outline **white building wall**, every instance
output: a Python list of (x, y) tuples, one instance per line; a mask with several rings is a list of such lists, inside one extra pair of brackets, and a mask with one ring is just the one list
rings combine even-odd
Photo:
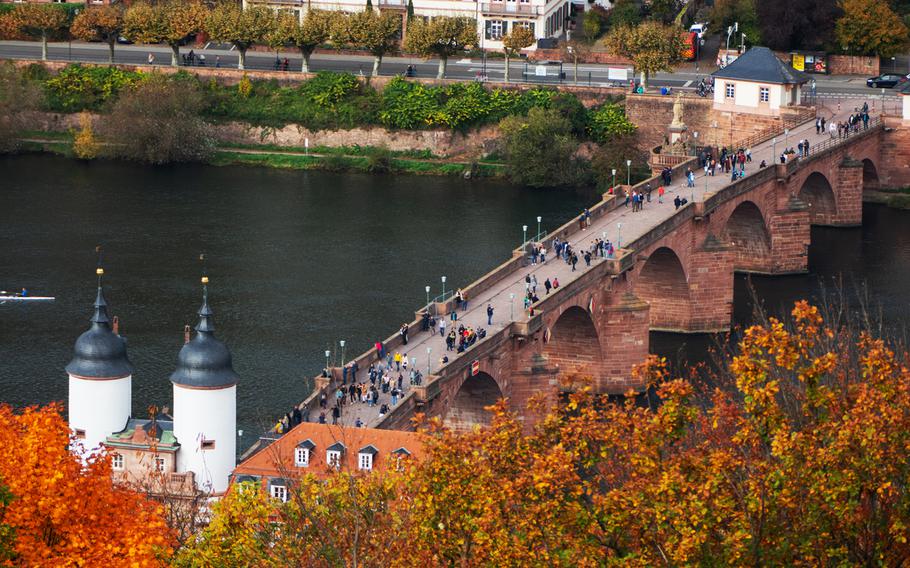
[(122, 378), (109, 380), (87, 379), (69, 375), (68, 400), (69, 425), (72, 432), (83, 431), (85, 435), (81, 442), (86, 452), (95, 452), (110, 434), (123, 430), (129, 419), (131, 412), (131, 375)]
[[(173, 414), (174, 434), (180, 444), (177, 454), (177, 473), (193, 471), (199, 488), (205, 492), (219, 494), (227, 490), (229, 477), (236, 464), (236, 386), (220, 389), (193, 389), (174, 384), (174, 403)], [(214, 441), (214, 449), (202, 449), (202, 441)]]
[(904, 121), (910, 120), (910, 95), (901, 95), (902, 103), (902, 117)]
[(736, 83), (735, 102), (738, 106), (743, 106), (753, 108), (758, 107), (759, 97), (759, 84), (740, 81)]

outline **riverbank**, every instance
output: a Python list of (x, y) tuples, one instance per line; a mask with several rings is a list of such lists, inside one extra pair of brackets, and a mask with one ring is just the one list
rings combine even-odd
[(868, 190), (863, 192), (863, 201), (867, 203), (872, 203), (881, 204), (894, 209), (910, 210), (910, 188), (903, 188), (894, 190), (877, 190), (879, 191)]
[[(285, 169), (381, 174), (386, 173), (399, 173), (415, 175), (458, 176), (466, 178), (505, 178), (505, 164), (488, 158), (475, 162), (452, 160), (435, 156), (427, 150), (397, 151), (375, 146), (316, 147), (312, 148), (284, 147), (271, 144), (254, 145), (225, 143), (219, 145), (206, 164), (217, 166), (241, 165)], [(74, 154), (72, 149), (73, 137), (72, 132), (30, 131), (22, 135), (22, 152), (46, 152), (72, 158)]]

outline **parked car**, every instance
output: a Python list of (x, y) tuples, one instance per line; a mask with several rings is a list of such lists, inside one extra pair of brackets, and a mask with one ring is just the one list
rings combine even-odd
[(866, 83), (868, 87), (877, 88), (892, 88), (903, 83), (908, 80), (908, 76), (899, 74), (887, 73), (867, 79)]
[(708, 25), (707, 21), (702, 23), (696, 23), (689, 27), (689, 31), (696, 33), (699, 40), (703, 39)]

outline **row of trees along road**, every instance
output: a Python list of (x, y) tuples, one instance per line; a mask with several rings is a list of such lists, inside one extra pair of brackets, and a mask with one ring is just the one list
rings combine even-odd
[[(329, 43), (339, 48), (348, 47), (368, 50), (374, 57), (372, 75), (378, 75), (383, 56), (397, 48), (401, 31), (401, 19), (397, 14), (378, 12), (371, 9), (353, 14), (315, 10), (309, 10), (302, 20), (287, 12), (276, 13), (266, 8), (254, 7), (245, 10), (235, 3), (219, 3), (213, 9), (198, 1), (167, 0), (153, 3), (139, 2), (125, 8), (119, 5), (90, 6), (72, 19), (66, 11), (54, 4), (20, 4), (2, 18), (0, 29), (7, 35), (25, 35), (42, 41), (42, 59), (47, 60), (48, 40), (67, 36), (87, 41), (101, 41), (108, 44), (110, 51), (109, 61), (113, 63), (115, 45), (120, 35), (138, 43), (168, 45), (172, 51), (171, 65), (178, 66), (181, 46), (193, 35), (205, 32), (212, 40), (232, 44), (239, 54), (239, 68), (244, 69), (247, 51), (254, 45), (266, 45), (273, 48), (297, 48), (303, 59), (301, 71), (308, 72), (310, 57), (317, 47)], [(439, 17), (426, 21), (417, 18), (410, 21), (407, 37), (403, 45), (406, 50), (426, 56), (440, 58), (438, 77), (444, 77), (448, 58), (478, 44), (475, 19), (462, 17)], [(527, 28), (517, 27), (505, 39), (507, 55), (512, 57), (521, 49), (534, 44), (533, 34)]]

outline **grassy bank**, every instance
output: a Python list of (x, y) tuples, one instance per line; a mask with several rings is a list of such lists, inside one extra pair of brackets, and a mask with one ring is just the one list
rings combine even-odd
[(910, 187), (893, 190), (867, 191), (863, 192), (863, 201), (865, 202), (882, 204), (896, 209), (910, 210)]
[[(314, 147), (309, 149), (272, 145), (222, 144), (207, 162), (215, 166), (241, 165), (287, 169), (320, 170), (336, 172), (393, 173), (428, 175), (460, 176), (470, 171), (472, 177), (502, 177), (505, 171), (503, 164), (486, 161), (482, 163), (448, 162), (441, 160), (428, 151), (392, 151), (372, 146)], [(73, 135), (69, 132), (26, 131), (21, 134), (23, 151), (34, 152), (48, 152), (72, 158)]]

